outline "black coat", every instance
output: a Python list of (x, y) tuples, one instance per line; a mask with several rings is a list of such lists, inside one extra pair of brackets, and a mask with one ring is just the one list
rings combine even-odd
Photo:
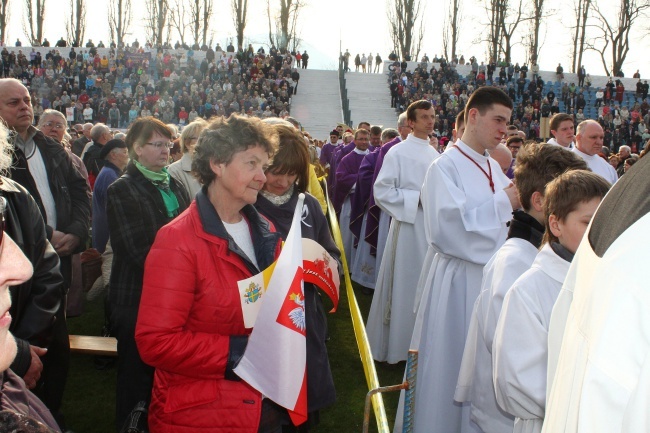
[[(76, 252), (84, 251), (89, 235), (90, 217), (91, 207), (90, 190), (87, 182), (75, 167), (70, 157), (61, 144), (46, 136), (41, 131), (36, 131), (33, 139), (41, 154), (46, 168), (49, 185), (55, 204), (57, 225), (56, 230), (76, 235), (80, 240), (79, 246)], [(11, 169), (11, 178), (26, 188), (36, 201), (44, 219), (46, 215), (33, 177), (29, 174), (26, 157), (20, 149), (16, 148)], [(52, 233), (55, 228), (46, 226), (48, 239), (51, 239)]]
[[(326, 313), (319, 293), (316, 287), (310, 283), (304, 283), (305, 311), (307, 327), (306, 343), (307, 347), (307, 375), (308, 411), (312, 412), (331, 405), (335, 402), (336, 395), (326, 347), (327, 329), (327, 322)], [(311, 195), (305, 194), (305, 205), (307, 210), (303, 212), (302, 237), (314, 240), (327, 250), (329, 254), (339, 262), (340, 270), (340, 252), (334, 242), (330, 233), (327, 221), (318, 201)], [(287, 237), (291, 224), (299, 193), (295, 191), (288, 202), (279, 206), (273, 204), (260, 194), (255, 205), (256, 209), (273, 223), (283, 239)]]
[[(129, 163), (123, 175), (108, 188), (107, 199), (107, 216), (111, 243), (114, 254), (110, 282), (109, 301), (114, 306), (124, 306), (137, 307), (140, 301), (145, 261), (159, 229), (174, 218), (169, 218), (160, 192), (137, 168), (133, 163)], [(189, 206), (190, 200), (184, 187), (171, 176), (170, 187), (179, 202), (179, 214)]]
[(31, 362), (30, 344), (40, 347), (47, 347), (52, 339), (54, 317), (63, 299), (64, 287), (63, 280), (59, 267), (59, 258), (46, 236), (45, 225), (37, 204), (24, 187), (9, 179), (0, 177), (0, 193), (7, 199), (8, 205), (5, 216), (7, 223), (6, 232), (14, 241), (33, 266), (34, 270), (33, 277), (24, 283), (10, 288), (12, 303), (10, 311), (12, 318), (10, 329), (17, 341), (18, 353), (11, 367), (16, 374), (23, 376), (27, 371)]
[[(72, 234), (78, 237), (80, 241), (74, 253), (79, 253), (85, 250), (89, 236), (91, 205), (91, 195), (89, 186), (86, 180), (76, 168), (67, 152), (60, 143), (46, 136), (40, 131), (34, 129), (33, 139), (40, 152), (46, 169), (49, 187), (55, 204), (56, 212), (56, 227), (47, 226), (45, 210), (35, 182), (29, 170), (26, 157), (22, 150), (16, 148), (13, 157), (13, 163), (11, 169), (11, 178), (24, 187), (32, 195), (46, 224), (47, 239), (50, 240), (55, 229), (67, 234)], [(65, 282), (66, 289), (70, 287), (71, 277), (71, 256), (61, 257), (61, 269)]]

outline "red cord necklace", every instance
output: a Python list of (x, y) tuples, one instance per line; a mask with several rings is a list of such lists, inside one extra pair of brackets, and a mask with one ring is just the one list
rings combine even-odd
[(495, 193), (495, 188), (492, 175), (491, 165), (488, 159), (488, 164), (489, 174), (473, 159), (463, 151), (458, 145), (454, 146), (458, 151), (477, 166), (486, 177), (488, 179), (490, 187), (493, 193)]

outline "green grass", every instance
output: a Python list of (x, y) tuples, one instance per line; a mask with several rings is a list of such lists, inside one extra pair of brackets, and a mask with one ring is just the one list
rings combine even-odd
[[(328, 346), (330, 361), (337, 392), (337, 402), (331, 407), (321, 412), (321, 423), (310, 431), (319, 432), (362, 432), (365, 397), (368, 390), (352, 326), (346, 293), (342, 290), (338, 311), (328, 317), (329, 322), (330, 340)], [(115, 383), (116, 371), (114, 367), (103, 371), (96, 370), (91, 356), (72, 354), (70, 372), (64, 400), (63, 410), (67, 423), (67, 427), (77, 433), (113, 433), (115, 403)], [(101, 300), (86, 304), (83, 316), (68, 319), (71, 334), (90, 335), (98, 335), (103, 323), (103, 308)], [(380, 386), (394, 385), (402, 382), (404, 362), (396, 366), (376, 365)], [(392, 429), (399, 393), (384, 394), (384, 401), (390, 428)], [(359, 290), (355, 290), (360, 309), (365, 323), (372, 298), (362, 294)], [(370, 432), (377, 432), (375, 417), (371, 412)]]

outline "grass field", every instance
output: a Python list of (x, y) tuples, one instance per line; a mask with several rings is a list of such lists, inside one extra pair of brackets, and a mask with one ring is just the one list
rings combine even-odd
[[(321, 424), (310, 431), (319, 432), (362, 432), (365, 396), (368, 390), (353, 331), (347, 297), (342, 289), (338, 312), (329, 316), (330, 340), (328, 344), (329, 355), (337, 392), (337, 401), (335, 405), (321, 412)], [(114, 433), (115, 383), (116, 371), (114, 367), (107, 370), (96, 370), (92, 357), (84, 355), (73, 355), (64, 401), (63, 411), (66, 418), (68, 428), (76, 433)], [(86, 310), (82, 316), (69, 319), (70, 334), (98, 335), (103, 323), (103, 309), (100, 301), (86, 304)], [(393, 366), (377, 363), (377, 371), (381, 387), (401, 383), (404, 370), (404, 362)], [(390, 428), (393, 425), (398, 397), (397, 393), (385, 394), (384, 400)], [(358, 302), (365, 322), (370, 306), (372, 297), (361, 294), (360, 290), (355, 290)], [(375, 419), (371, 414), (370, 432), (377, 432)]]

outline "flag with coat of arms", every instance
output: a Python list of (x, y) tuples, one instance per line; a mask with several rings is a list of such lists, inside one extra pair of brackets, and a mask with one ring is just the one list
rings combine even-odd
[(234, 371), (241, 378), (272, 401), (287, 409), (294, 425), (299, 425), (307, 421), (306, 330), (303, 279), (303, 261), (301, 233), (301, 218), (304, 199), (304, 194), (300, 194), (289, 232), (272, 274), (244, 354), (240, 362)]

